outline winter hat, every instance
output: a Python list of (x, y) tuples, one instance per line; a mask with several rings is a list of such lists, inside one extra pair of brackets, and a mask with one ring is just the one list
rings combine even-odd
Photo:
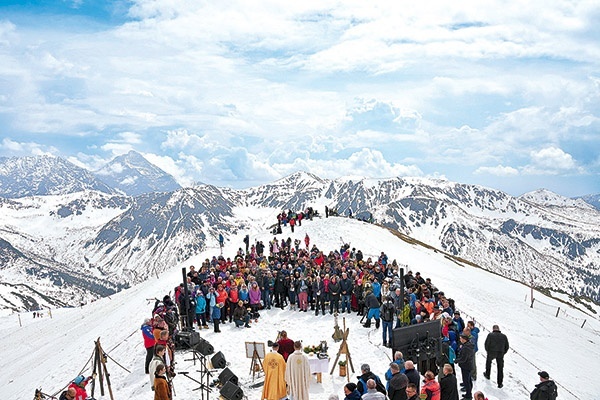
[(544, 371), (540, 371), (539, 373), (538, 371), (538, 375), (542, 378), (545, 379), (549, 379), (549, 375), (548, 372)]
[(351, 382), (350, 382), (345, 385), (345, 387), (351, 392), (352, 392), (357, 389), (357, 385), (355, 383)]
[(72, 381), (77, 385), (81, 385), (85, 380), (85, 379), (84, 375), (79, 375)]

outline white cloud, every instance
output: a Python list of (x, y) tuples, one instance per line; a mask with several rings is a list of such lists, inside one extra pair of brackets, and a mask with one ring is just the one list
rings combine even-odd
[(541, 174), (548, 173), (550, 174), (560, 172), (568, 172), (576, 170), (577, 166), (572, 156), (561, 149), (556, 147), (549, 147), (537, 151), (533, 151), (530, 153), (532, 164), (527, 170), (530, 174), (536, 172)]
[(142, 143), (142, 135), (132, 132), (122, 132), (118, 134), (118, 136), (122, 142), (132, 144), (138, 144)]
[(163, 156), (155, 154), (149, 153), (144, 153), (143, 156), (151, 163), (157, 166), (164, 171), (173, 176), (178, 183), (183, 186), (191, 186), (195, 180), (189, 175), (184, 166), (182, 166), (182, 162), (171, 157), (167, 156)]
[(136, 148), (133, 144), (120, 142), (109, 142), (99, 147), (104, 151), (109, 152), (114, 156), (122, 155)]
[(474, 174), (478, 175), (481, 174), (486, 174), (503, 177), (519, 176), (519, 170), (513, 167), (500, 165), (498, 165), (494, 167), (490, 167), (484, 166), (480, 167), (475, 170)]
[[(102, 146), (73, 149), (80, 163), (96, 167), (103, 157), (80, 153), (99, 149), (113, 156), (138, 148), (165, 159), (158, 161), (182, 182), (265, 180), (299, 168), (348, 175), (346, 168), (355, 168), (381, 176), (431, 174), (450, 166), (468, 177), (474, 169), (480, 176), (493, 174), (518, 178), (545, 170), (534, 154), (545, 148), (595, 150), (600, 116), (600, 92), (596, 75), (600, 53), (597, 2), (487, 2), (485, 7), (472, 7), (471, 1), (414, 4), (408, 8), (394, 0), (373, 5), (355, 0), (340, 2), (311, 0), (284, 4), (271, 0), (258, 4), (240, 0), (224, 2), (191, 2), (183, 0), (134, 0), (128, 14), (134, 19), (120, 26), (78, 32), (39, 20), (34, 30), (15, 21), (0, 21), (0, 79), (3, 90), (0, 100), (0, 124), (12, 132), (43, 135), (47, 137), (76, 136), (110, 137)], [(561, 167), (546, 170), (585, 173), (579, 164), (592, 169), (591, 156), (574, 151), (570, 170), (567, 157), (555, 155)]]
[(280, 164), (276, 163), (272, 166), (282, 175), (286, 175), (294, 172), (298, 170), (304, 170), (326, 178), (335, 178), (340, 176), (349, 174), (369, 177), (380, 178), (400, 176), (422, 176), (423, 172), (415, 165), (405, 165), (398, 163), (392, 163), (386, 160), (380, 151), (364, 148), (344, 159), (341, 158), (329, 160), (305, 159), (295, 159), (294, 162), (287, 164)]
[(27, 156), (56, 155), (60, 152), (53, 146), (49, 146), (33, 142), (18, 142), (13, 140), (9, 138), (4, 138), (0, 144), (0, 150), (4, 150), (13, 156)]

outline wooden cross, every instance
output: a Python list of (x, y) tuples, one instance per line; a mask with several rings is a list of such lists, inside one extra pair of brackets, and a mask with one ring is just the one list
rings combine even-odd
[[(341, 354), (344, 354), (346, 359), (346, 364), (351, 366), (350, 367), (353, 374), (355, 370), (353, 366), (351, 357), (350, 352), (348, 346), (347, 340), (349, 333), (349, 328), (346, 328), (345, 317), (343, 319), (343, 330), (342, 341), (338, 352), (329, 375), (332, 375), (336, 365), (339, 359)], [(349, 383), (350, 377), (349, 379), (350, 374), (348, 372), (346, 375)]]

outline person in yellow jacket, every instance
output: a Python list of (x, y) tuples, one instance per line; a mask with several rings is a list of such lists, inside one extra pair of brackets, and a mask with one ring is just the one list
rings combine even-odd
[(286, 363), (282, 355), (278, 353), (279, 344), (275, 341), (272, 346), (272, 351), (266, 355), (263, 361), (263, 366), (265, 374), (264, 385), (261, 400), (280, 400), (287, 397), (287, 392), (285, 379)]

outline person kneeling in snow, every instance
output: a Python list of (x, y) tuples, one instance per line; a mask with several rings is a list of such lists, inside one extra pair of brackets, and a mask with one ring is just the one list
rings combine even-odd
[(239, 300), (237, 305), (233, 312), (232, 317), (235, 323), (236, 327), (240, 327), (245, 326), (246, 328), (250, 328), (249, 321), (250, 317), (246, 308), (243, 301)]
[(86, 378), (84, 375), (78, 375), (72, 382), (68, 387), (67, 392), (72, 389), (76, 390), (75, 391), (75, 396), (72, 400), (85, 400), (88, 398), (87, 393), (85, 388), (89, 381), (94, 378), (94, 376), (90, 376)]

